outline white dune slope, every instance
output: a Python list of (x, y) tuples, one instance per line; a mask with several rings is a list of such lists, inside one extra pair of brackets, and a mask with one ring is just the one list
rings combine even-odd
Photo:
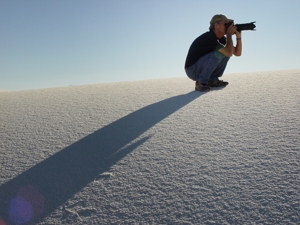
[(193, 91), (195, 84), (186, 77), (178, 78), (106, 84), (0, 93), (1, 125), (0, 224), (196, 224), (300, 224), (300, 127), (300, 70), (289, 70), (225, 75), (224, 79), (230, 82), (226, 88), (203, 93)]

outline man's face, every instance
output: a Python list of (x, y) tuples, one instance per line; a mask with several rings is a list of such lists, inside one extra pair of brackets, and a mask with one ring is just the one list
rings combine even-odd
[(226, 29), (227, 21), (219, 21), (221, 22), (217, 22), (215, 25), (215, 29), (218, 33), (223, 34), (225, 35), (226, 33)]

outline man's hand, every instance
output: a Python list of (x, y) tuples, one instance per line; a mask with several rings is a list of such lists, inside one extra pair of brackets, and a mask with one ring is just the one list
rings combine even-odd
[(227, 28), (226, 33), (227, 36), (231, 36), (237, 32), (236, 27), (233, 23)]

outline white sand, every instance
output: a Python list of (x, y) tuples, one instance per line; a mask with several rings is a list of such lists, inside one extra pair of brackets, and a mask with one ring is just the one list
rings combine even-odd
[(9, 224), (12, 220), (18, 225), (30, 220), (34, 224), (239, 224), (300, 224), (300, 127), (300, 70), (289, 70), (225, 75), (224, 79), (230, 83), (227, 87), (203, 93), (193, 91), (194, 83), (185, 77), (179, 78), (48, 89), (4, 92), (0, 92), (1, 122), (0, 152), (1, 156), (0, 193), (0, 225)]

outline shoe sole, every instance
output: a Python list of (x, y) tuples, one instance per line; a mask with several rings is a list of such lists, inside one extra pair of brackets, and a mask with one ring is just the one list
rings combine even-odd
[(228, 84), (224, 85), (208, 85), (211, 87), (226, 87)]
[(200, 89), (202, 88), (195, 88), (195, 91), (204, 92), (210, 91), (210, 88)]

